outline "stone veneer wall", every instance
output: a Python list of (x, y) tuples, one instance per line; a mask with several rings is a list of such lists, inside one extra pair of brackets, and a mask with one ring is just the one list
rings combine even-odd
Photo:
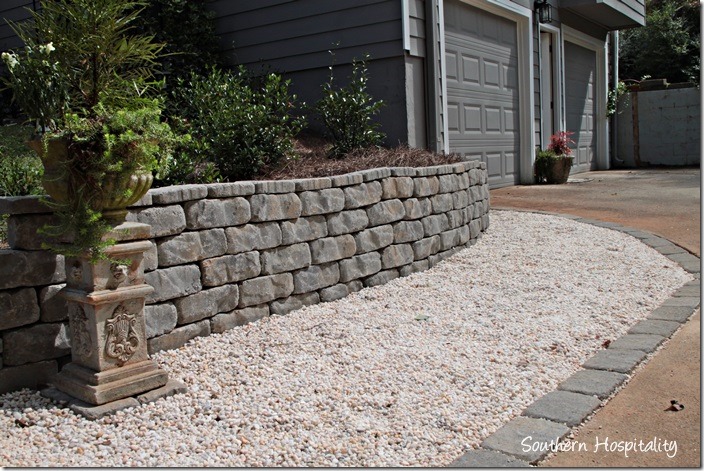
[[(145, 280), (155, 288), (145, 307), (149, 353), (179, 347), (194, 337), (218, 333), (270, 315), (285, 314), (306, 305), (335, 300), (366, 287), (377, 285), (430, 267), (464, 247), (473, 244), (490, 223), (486, 164), (475, 162), (423, 168), (381, 168), (327, 178), (176, 186), (152, 190), (130, 210), (128, 219), (152, 225), (152, 249), (145, 255)], [(8, 214), (8, 240), (12, 249), (0, 250), (0, 393), (44, 384), (70, 359), (70, 340), (65, 302), (57, 295), (65, 280), (63, 257), (41, 250), (41, 240), (36, 231), (53, 217), (36, 197), (0, 198), (0, 214)]]

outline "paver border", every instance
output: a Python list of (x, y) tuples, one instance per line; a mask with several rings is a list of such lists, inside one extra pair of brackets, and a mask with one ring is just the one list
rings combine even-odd
[[(569, 385), (577, 383), (592, 372), (612, 372), (611, 384), (602, 386), (611, 392), (625, 382), (640, 364), (645, 364), (661, 344), (673, 336), (691, 317), (701, 305), (701, 259), (678, 245), (667, 239), (647, 231), (628, 227), (616, 223), (551, 212), (509, 208), (491, 208), (492, 211), (518, 211), (555, 216), (629, 234), (679, 265), (696, 278), (681, 287), (643, 320), (636, 324), (626, 333), (603, 350), (600, 350), (583, 364), (581, 369), (558, 385), (557, 389), (537, 399), (520, 414), (484, 440), (478, 449), (469, 450), (452, 462), (448, 467), (520, 467), (533, 465), (546, 457), (569, 433), (563, 433), (546, 446), (527, 454), (521, 452), (515, 439), (516, 435), (540, 437), (546, 427), (566, 427), (573, 431), (587, 421), (594, 411), (605, 405), (613, 394), (600, 393), (596, 395)], [(591, 401), (598, 400), (600, 404), (582, 418), (580, 422), (573, 425), (559, 422), (554, 418), (564, 416), (561, 402), (547, 400), (558, 391), (570, 391), (569, 395), (562, 393), (565, 399), (574, 398), (574, 408), (578, 409)], [(552, 407), (545, 405), (552, 402)]]

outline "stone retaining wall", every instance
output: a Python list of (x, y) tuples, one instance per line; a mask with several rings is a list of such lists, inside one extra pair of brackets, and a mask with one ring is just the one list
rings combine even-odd
[[(282, 315), (306, 305), (336, 300), (356, 291), (427, 269), (462, 248), (473, 244), (490, 223), (486, 164), (475, 162), (423, 168), (382, 168), (326, 178), (178, 186), (154, 189), (130, 209), (128, 220), (151, 224), (152, 248), (145, 256), (145, 280), (155, 288), (145, 307), (149, 353), (179, 347), (194, 337), (218, 333), (270, 315)], [(0, 250), (0, 393), (44, 384), (70, 359), (70, 340), (65, 302), (57, 295), (65, 280), (63, 257), (41, 250), (41, 240), (36, 231), (52, 218), (35, 197), (0, 198), (0, 214), (8, 214), (8, 240), (12, 249)]]

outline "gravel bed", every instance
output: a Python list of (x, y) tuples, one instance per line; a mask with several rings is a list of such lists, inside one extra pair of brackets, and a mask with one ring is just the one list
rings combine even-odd
[(608, 340), (615, 340), (692, 277), (673, 262), (626, 234), (547, 215), (493, 211), (489, 230), (475, 246), (464, 250), (430, 270), (361, 291), (338, 301), (314, 306), (205, 338), (197, 338), (179, 350), (158, 353), (154, 358), (172, 377), (186, 383), (189, 392), (92, 422), (56, 406), (32, 390), (0, 395), (0, 466), (286, 466), (445, 466), (511, 419), (535, 399), (552, 390)]

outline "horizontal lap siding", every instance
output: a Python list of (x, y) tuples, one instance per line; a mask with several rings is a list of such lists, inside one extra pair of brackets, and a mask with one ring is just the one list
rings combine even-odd
[(30, 0), (2, 0), (0, 3), (0, 51), (4, 51), (17, 48), (22, 46), (22, 42), (15, 35), (7, 21), (16, 22), (27, 19), (30, 15), (26, 8), (32, 8), (33, 2)]
[(234, 63), (243, 64), (265, 63), (284, 73), (329, 66), (332, 59), (328, 51), (335, 50), (337, 63), (346, 63), (370, 53), (373, 60), (402, 56), (401, 6), (399, 0), (335, 0), (314, 0), (253, 2), (217, 0), (209, 5), (217, 14), (216, 29), (224, 51)]
[(409, 0), (409, 21), (410, 47), (411, 45), (410, 55), (420, 57), (426, 57), (425, 6), (423, 0)]

